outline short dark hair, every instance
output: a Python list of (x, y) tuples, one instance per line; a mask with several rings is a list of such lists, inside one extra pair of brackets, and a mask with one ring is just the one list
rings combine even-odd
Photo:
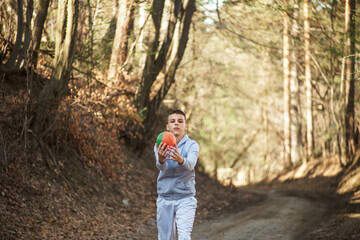
[(173, 114), (180, 114), (184, 116), (184, 117), (186, 121), (186, 116), (184, 112), (178, 109), (176, 110), (174, 110), (170, 112), (168, 116), (172, 115)]

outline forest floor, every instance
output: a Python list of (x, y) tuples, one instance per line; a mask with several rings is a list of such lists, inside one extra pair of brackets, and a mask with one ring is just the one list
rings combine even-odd
[[(51, 171), (39, 161), (35, 161), (30, 164), (17, 165), (11, 168), (8, 173), (0, 171), (0, 239), (137, 239), (156, 239), (157, 234), (156, 225), (156, 172), (139, 166), (136, 162), (129, 163), (131, 167), (122, 180), (115, 181), (100, 177), (90, 169), (84, 167), (80, 161), (73, 158), (71, 162), (65, 162), (61, 169), (61, 174), (57, 174)], [(229, 187), (225, 187), (199, 170), (197, 174), (198, 208), (196, 219), (199, 222), (229, 211), (239, 211), (264, 199), (262, 195)]]
[[(17, 171), (0, 172), (0, 239), (156, 239), (156, 180), (157, 172), (140, 166), (134, 159), (127, 162), (131, 167), (124, 179), (117, 181), (102, 178), (83, 166), (79, 159), (63, 164), (63, 176), (51, 172), (40, 161), (17, 166)], [(329, 164), (325, 166), (322, 159), (316, 159), (306, 167), (301, 166), (295, 170), (279, 175), (255, 185), (237, 188), (223, 186), (197, 168), (197, 189), (198, 207), (193, 235), (194, 240), (207, 239), (326, 239), (360, 239), (360, 208), (358, 187), (343, 194), (338, 193), (340, 188), (346, 188), (346, 182), (357, 181), (359, 166), (355, 166), (345, 174), (341, 169), (336, 166), (335, 160), (328, 159)], [(352, 178), (345, 178), (351, 174)]]

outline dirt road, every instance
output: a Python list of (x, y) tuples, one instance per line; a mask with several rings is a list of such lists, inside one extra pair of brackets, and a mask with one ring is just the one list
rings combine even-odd
[(194, 230), (192, 236), (192, 240), (271, 240), (282, 240), (299, 239), (303, 240), (307, 239), (306, 235), (311, 227), (317, 223), (323, 215), (326, 209), (319, 204), (306, 198), (292, 195), (288, 193), (271, 190), (267, 191), (253, 190), (258, 193), (267, 195), (266, 200), (258, 205), (250, 207), (245, 210), (238, 213), (229, 213), (218, 217), (218, 218), (203, 222), (198, 225), (194, 226)]

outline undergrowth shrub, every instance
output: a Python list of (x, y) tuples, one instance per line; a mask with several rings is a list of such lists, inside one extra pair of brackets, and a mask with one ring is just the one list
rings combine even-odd
[(58, 123), (57, 128), (60, 133), (62, 128), (66, 134), (62, 134), (62, 140), (65, 141), (70, 137), (78, 152), (89, 167), (93, 167), (108, 177), (113, 178), (119, 177), (119, 170), (126, 170), (127, 166), (124, 163), (125, 156), (124, 151), (125, 146), (124, 136), (129, 139), (140, 139), (141, 137), (138, 133), (138, 129), (142, 127), (142, 120), (137, 113), (137, 111), (125, 97), (121, 95), (111, 94), (106, 87), (100, 88), (90, 91), (90, 88), (83, 87), (80, 89), (72, 88), (70, 96), (66, 98), (60, 103), (57, 116), (59, 125)]
[(73, 81), (69, 84), (70, 94), (61, 100), (56, 111), (52, 111), (52, 117), (47, 124), (46, 128), (43, 133), (36, 134), (30, 128), (36, 112), (36, 101), (45, 81), (45, 77), (37, 76), (31, 81), (23, 74), (9, 76), (1, 82), (0, 99), (0, 146), (1, 150), (0, 167), (8, 171), (16, 170), (20, 166), (24, 166), (28, 164), (39, 163), (53, 170), (57, 170), (61, 164), (57, 156), (72, 157), (63, 155), (66, 149), (75, 149), (79, 158), (88, 166), (93, 168), (98, 172), (109, 178), (119, 178), (128, 167), (124, 163), (125, 153), (133, 141), (141, 141), (140, 131), (143, 127), (141, 118), (132, 104), (132, 89), (125, 91), (118, 88), (108, 87), (98, 83), (88, 83), (78, 81), (76, 86)]

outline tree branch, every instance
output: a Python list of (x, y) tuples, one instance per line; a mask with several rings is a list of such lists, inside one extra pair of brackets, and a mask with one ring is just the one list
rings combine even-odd
[(245, 154), (249, 148), (254, 142), (256, 138), (256, 137), (259, 132), (261, 128), (258, 128), (254, 134), (252, 136), (250, 140), (247, 144), (238, 155), (233, 162), (230, 167), (232, 170), (234, 167), (237, 163)]

